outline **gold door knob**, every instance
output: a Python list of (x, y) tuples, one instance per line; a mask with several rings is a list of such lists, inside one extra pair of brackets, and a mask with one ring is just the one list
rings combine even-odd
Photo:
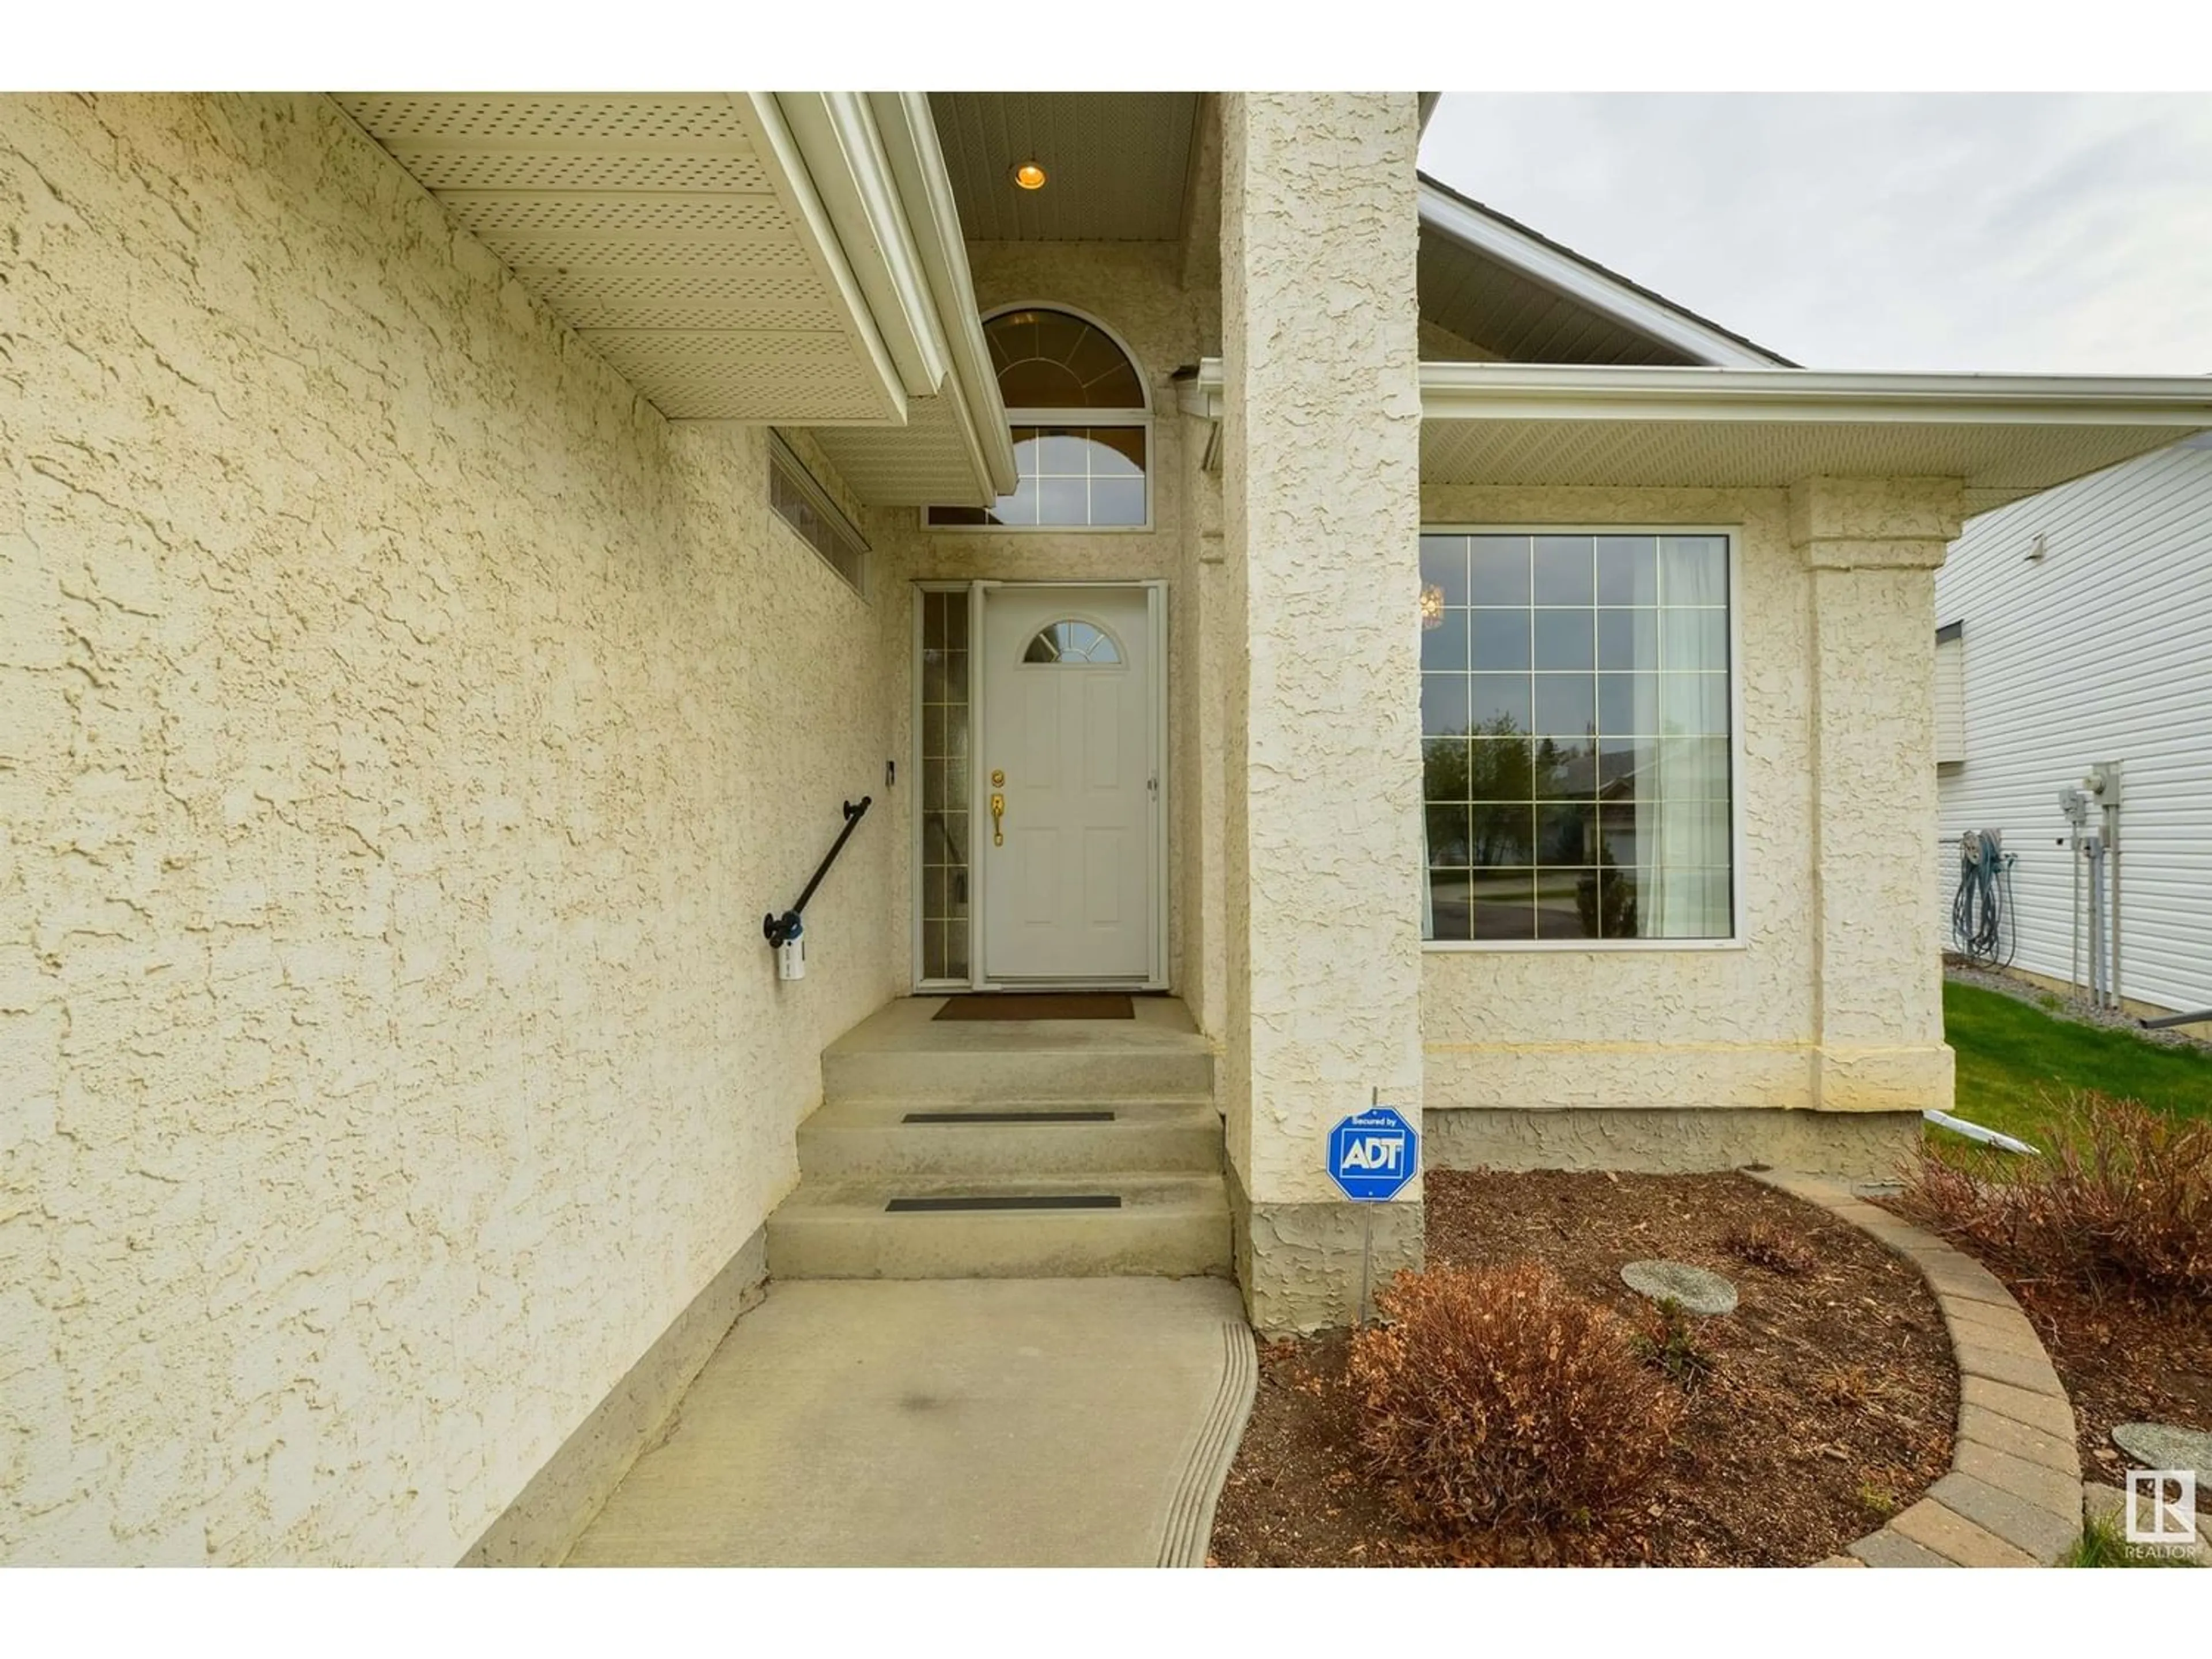
[(994, 839), (995, 846), (1003, 846), (1004, 841), (1002, 821), (1005, 810), (1005, 798), (1003, 794), (994, 793), (990, 799), (990, 808), (994, 821)]

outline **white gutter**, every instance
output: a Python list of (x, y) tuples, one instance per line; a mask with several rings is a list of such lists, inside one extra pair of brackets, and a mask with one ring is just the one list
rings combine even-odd
[[(1425, 420), (1440, 420), (1814, 421), (1860, 423), (2057, 424), (2169, 425), (2191, 431), (2212, 426), (2212, 376), (2121, 377), (1746, 369), (1671, 366), (1599, 366), (1423, 362), (1418, 368)], [(1224, 413), (1224, 364), (1209, 357), (1178, 385), (1179, 406), (1186, 415), (1218, 421)]]
[(1419, 187), (1419, 224), (1508, 266), (1579, 305), (1711, 365), (1749, 367), (1771, 366), (1772, 359), (1511, 227), (1484, 215), (1425, 181)]
[(832, 92), (770, 94), (834, 228), (842, 252), (866, 300), (908, 397), (933, 396), (950, 368), (924, 270), (868, 105), (860, 94)]
[[(979, 500), (1010, 492), (1017, 480), (1008, 425), (982, 332), (960, 223), (926, 99), (921, 94), (815, 93), (753, 94), (762, 126), (793, 178), (791, 191), (817, 236), (829, 231), (827, 252), (842, 286), (863, 300), (871, 352), (894, 370), (903, 398), (943, 398), (975, 478)], [(905, 425), (915, 411), (902, 401), (897, 423)]]
[(926, 94), (908, 92), (867, 94), (885, 155), (915, 238), (917, 252), (934, 302), (951, 372), (951, 384), (945, 388), (987, 497), (1012, 492), (1018, 480), (1008, 422), (982, 329), (959, 217)]
[[(904, 376), (897, 357), (886, 341), (868, 293), (844, 252), (844, 245), (830, 211), (814, 182), (813, 172), (775, 95), (763, 93), (730, 94), (732, 101), (749, 113), (757, 133), (756, 153), (784, 208), (804, 228), (800, 240), (822, 277), (830, 286), (880, 381), (894, 423), (903, 425), (908, 417)], [(902, 349), (911, 354), (914, 343), (906, 340)], [(889, 319), (896, 331), (900, 322), (895, 313)]]
[[(1784, 423), (1842, 425), (2172, 428), (2176, 436), (2212, 428), (2212, 377), (2118, 377), (1884, 373), (1823, 373), (1800, 369), (1422, 362), (1419, 373), (1424, 422), (1585, 422)], [(1176, 386), (1181, 412), (1218, 426), (1225, 411), (1223, 361), (1209, 357)]]
[(1771, 368), (1619, 367), (1423, 362), (1419, 368), (1425, 420), (1801, 421), (1853, 423), (2173, 426), (2179, 431), (2212, 427), (2212, 377), (2120, 377), (1869, 372), (1832, 373)]

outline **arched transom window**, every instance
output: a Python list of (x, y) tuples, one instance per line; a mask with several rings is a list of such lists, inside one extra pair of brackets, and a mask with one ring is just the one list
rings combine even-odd
[(1001, 313), (983, 324), (1003, 402), (1008, 410), (1018, 471), (1017, 488), (987, 507), (932, 507), (925, 520), (933, 527), (1059, 528), (1140, 528), (1148, 524), (1147, 458), (1150, 418), (1143, 382), (1127, 356), (1102, 329), (1070, 312), (1026, 307)]

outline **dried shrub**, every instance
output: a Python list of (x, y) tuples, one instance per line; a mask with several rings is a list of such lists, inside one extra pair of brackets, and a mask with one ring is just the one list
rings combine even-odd
[(1732, 1230), (1723, 1241), (1724, 1247), (1742, 1261), (1784, 1276), (1800, 1276), (1811, 1269), (1818, 1258), (1813, 1249), (1795, 1234), (1762, 1218)]
[(1381, 1471), (1395, 1480), (1417, 1520), (1441, 1529), (1470, 1529), (1506, 1522), (1586, 1524), (1635, 1498), (1637, 1488), (1657, 1469), (1686, 1411), (1683, 1396), (1637, 1360), (1628, 1324), (1611, 1310), (1573, 1295), (1551, 1270), (1533, 1261), (1501, 1267), (1401, 1273), (1377, 1299), (1389, 1324), (1361, 1329), (1352, 1338), (1350, 1375), (1367, 1408), (1363, 1442)]
[(2198, 1298), (2212, 1294), (2212, 1121), (2166, 1117), (2137, 1103), (2084, 1091), (2057, 1104), (2063, 1132), (2052, 1151), (2036, 1158), (1993, 1153), (1960, 1159), (1924, 1146), (1908, 1175), (1899, 1206), (1911, 1217), (2026, 1274), (2066, 1280), (2096, 1291), (2116, 1286), (2140, 1293)]

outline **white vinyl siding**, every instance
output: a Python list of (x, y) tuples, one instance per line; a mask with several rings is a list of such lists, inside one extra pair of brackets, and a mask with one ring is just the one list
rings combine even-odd
[[(1960, 659), (1965, 765), (1939, 769), (1940, 834), (1997, 829), (2019, 860), (2014, 877), (2019, 967), (2063, 980), (2069, 972), (2071, 876), (2057, 795), (2103, 759), (2124, 762), (2122, 992), (2129, 998), (2177, 1009), (2212, 1007), (2212, 445), (2201, 437), (1972, 520), (1936, 577), (1937, 619), (1962, 621), (1972, 654)], [(1947, 907), (1956, 880), (1956, 847), (1946, 842), (1938, 855)], [(2044, 557), (2028, 557), (2040, 535)]]

